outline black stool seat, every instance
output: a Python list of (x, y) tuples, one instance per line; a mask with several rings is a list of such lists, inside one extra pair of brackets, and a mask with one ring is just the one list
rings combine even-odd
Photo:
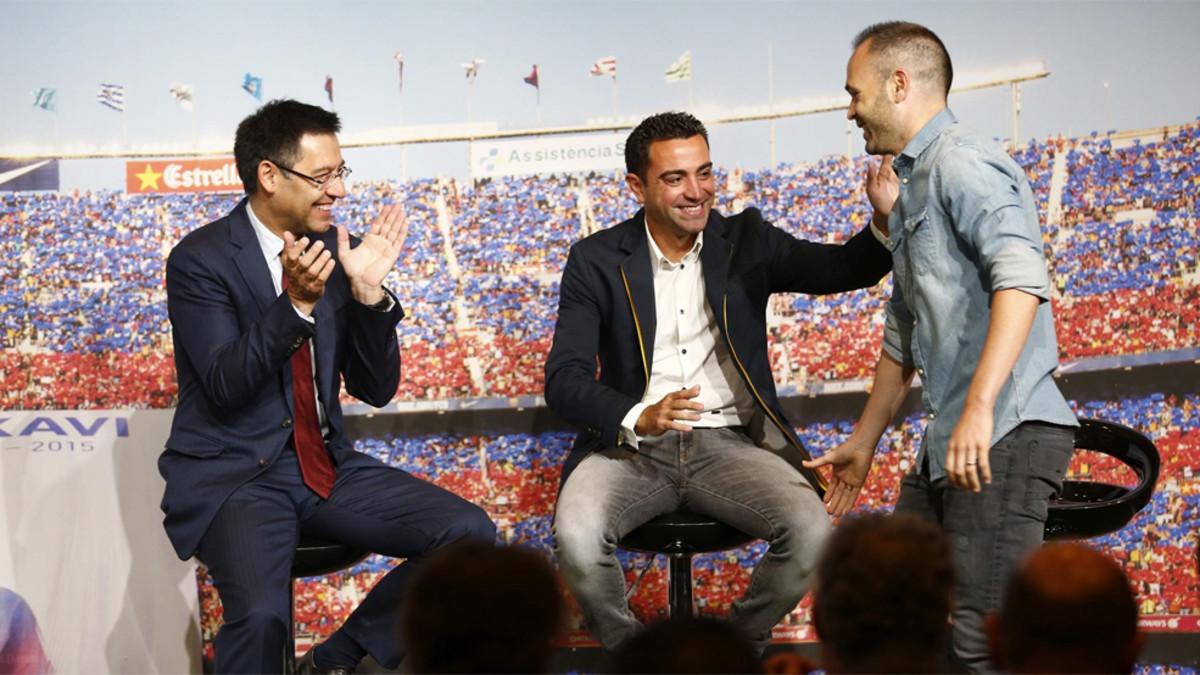
[(743, 545), (756, 539), (733, 527), (702, 515), (684, 509), (680, 509), (654, 518), (623, 537), (618, 544), (622, 548), (641, 552), (669, 555), (669, 604), (671, 617), (687, 617), (693, 614), (692, 596), (691, 558), (693, 554), (725, 550)]
[(324, 575), (344, 569), (361, 561), (368, 553), (345, 545), (309, 537), (302, 537), (295, 551), (290, 574), (292, 578)]
[(1133, 488), (1098, 482), (1066, 480), (1060, 495), (1051, 500), (1045, 530), (1045, 539), (1075, 539), (1099, 536), (1120, 530), (1150, 501), (1160, 470), (1160, 456), (1152, 441), (1143, 434), (1122, 425), (1104, 420), (1080, 419), (1080, 426), (1076, 432), (1075, 448), (1094, 451), (1116, 458), (1132, 469), (1139, 481)]
[[(367, 552), (341, 544), (315, 538), (302, 536), (295, 550), (290, 573), (292, 579), (303, 577), (316, 576), (337, 572), (360, 562), (367, 556)], [(295, 672), (295, 623), (294, 618), (289, 623), (289, 638), (284, 657), (284, 673), (290, 674)], [(289, 584), (289, 611), (294, 612), (294, 590)]]

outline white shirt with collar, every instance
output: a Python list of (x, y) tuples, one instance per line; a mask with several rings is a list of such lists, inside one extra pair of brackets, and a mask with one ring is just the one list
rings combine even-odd
[[(276, 296), (283, 293), (282, 284), (283, 266), (280, 256), (283, 250), (285, 243), (283, 239), (275, 234), (260, 221), (247, 201), (246, 210), (270, 273)], [(315, 379), (316, 370), (315, 351), (310, 347), (311, 362), (310, 367), (314, 375), (314, 388), (318, 418), (323, 436), (329, 431), (323, 404), (321, 400), (320, 388)], [(300, 317), (311, 324), (316, 322), (310, 315), (304, 313), (293, 304), (293, 308)]]
[(704, 405), (698, 421), (681, 421), (694, 428), (710, 428), (745, 425), (749, 422), (754, 403), (751, 394), (739, 374), (707, 300), (700, 253), (703, 246), (704, 231), (699, 233), (691, 250), (677, 263), (673, 263), (661, 252), (646, 225), (655, 295), (656, 326), (649, 384), (641, 402), (632, 407), (622, 421), (621, 441), (636, 448), (640, 439), (633, 428), (644, 409), (673, 392), (699, 385), (701, 393), (693, 400)]

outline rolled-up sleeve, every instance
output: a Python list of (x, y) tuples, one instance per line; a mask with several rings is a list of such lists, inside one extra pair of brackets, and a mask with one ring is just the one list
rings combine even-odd
[(885, 324), (883, 340), (883, 349), (891, 358), (900, 363), (907, 369), (915, 367), (913, 359), (911, 346), (914, 324), (913, 317), (906, 304), (899, 284), (894, 284), (893, 293), (885, 309)]
[(950, 151), (938, 168), (935, 183), (959, 238), (974, 250), (989, 278), (991, 293), (1008, 289), (1018, 289), (1046, 301), (1050, 299), (1050, 283), (1043, 251), (1041, 230), (1032, 194), (1015, 173), (1022, 170), (1007, 158), (977, 146), (960, 146)]

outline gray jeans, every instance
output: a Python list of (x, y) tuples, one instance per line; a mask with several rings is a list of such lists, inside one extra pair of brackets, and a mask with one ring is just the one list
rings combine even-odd
[(817, 557), (831, 526), (824, 506), (807, 480), (779, 456), (758, 447), (740, 430), (723, 428), (682, 433), (674, 431), (641, 441), (638, 451), (626, 446), (593, 453), (582, 460), (563, 486), (556, 507), (555, 530), (560, 566), (565, 582), (582, 608), (591, 632), (610, 651), (640, 628), (625, 599), (625, 578), (614, 552), (621, 537), (652, 518), (682, 506), (714, 518), (768, 542), (769, 549), (752, 575), (747, 591), (732, 607), (731, 617), (762, 650), (768, 644), (772, 627), (796, 606), (808, 588)]
[(984, 615), (999, 611), (1007, 581), (1026, 556), (1042, 543), (1049, 498), (1058, 493), (1073, 451), (1074, 428), (1039, 422), (1024, 422), (1000, 439), (988, 452), (993, 481), (976, 494), (951, 486), (945, 477), (930, 482), (927, 463), (903, 479), (895, 511), (919, 514), (939, 523), (949, 538), (957, 575), (953, 616), (953, 647), (955, 656), (972, 672), (994, 670), (989, 661)]

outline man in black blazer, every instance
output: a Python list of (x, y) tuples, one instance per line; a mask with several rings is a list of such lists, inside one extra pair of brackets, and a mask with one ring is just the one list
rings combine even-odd
[[(890, 269), (890, 252), (867, 227), (841, 246), (802, 241), (765, 222), (755, 208), (727, 218), (711, 210), (716, 185), (705, 128), (687, 113), (664, 113), (647, 118), (632, 132), (626, 144), (627, 184), (644, 208), (627, 221), (577, 242), (572, 248), (563, 274), (557, 327), (546, 367), (545, 400), (554, 411), (582, 429), (568, 458), (556, 511), (555, 530), (563, 576), (582, 608), (591, 630), (606, 649), (614, 649), (639, 628), (624, 599), (624, 577), (613, 551), (621, 537), (653, 517), (685, 505), (768, 541), (770, 549), (754, 572), (747, 593), (733, 605), (732, 615), (762, 652), (775, 623), (793, 609), (803, 595), (830, 522), (818, 494), (822, 479), (800, 465), (808, 456), (784, 415), (772, 379), (766, 341), (766, 307), (774, 292), (832, 293), (875, 285)], [(873, 202), (893, 187), (872, 171), (867, 184)]]
[(223, 603), (224, 621), (215, 643), (217, 672), (281, 672), (290, 628), (289, 575), (294, 549), (302, 533), (407, 560), (384, 576), (337, 632), (305, 656), (299, 672), (350, 672), (368, 652), (384, 666), (396, 667), (403, 656), (395, 620), (405, 586), (427, 552), (468, 537), (492, 542), (496, 528), (482, 510), (452, 494), (358, 452), (346, 436), (338, 396), (343, 377), (349, 393), (374, 406), (386, 405), (397, 389), (401, 364), (395, 327), (404, 312), (382, 283), (399, 258), (407, 227), (399, 207), (385, 207), (360, 241), (333, 224), (332, 208), (346, 193), (344, 179), (348, 174), (336, 135), (341, 126), (336, 114), (295, 101), (281, 100), (266, 104), (239, 124), (233, 151), (247, 196), (230, 214), (185, 236), (169, 255), (166, 284), (180, 397), (169, 437), (158, 464), (167, 484), (162, 504), (168, 536), (182, 560), (195, 555), (207, 565)]

